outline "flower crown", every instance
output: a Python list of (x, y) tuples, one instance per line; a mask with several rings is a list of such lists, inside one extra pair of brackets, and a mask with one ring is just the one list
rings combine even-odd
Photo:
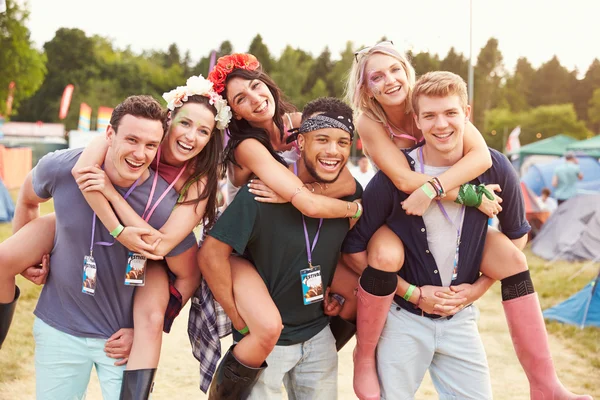
[(212, 82), (215, 91), (220, 94), (224, 91), (227, 77), (234, 69), (243, 69), (253, 71), (260, 67), (260, 63), (254, 55), (247, 53), (236, 53), (228, 55), (219, 58), (215, 66), (208, 76), (208, 80)]
[(213, 83), (201, 76), (192, 76), (187, 81), (185, 86), (180, 86), (168, 92), (163, 93), (163, 97), (167, 102), (168, 109), (172, 111), (177, 107), (181, 107), (183, 103), (187, 101), (189, 96), (200, 95), (209, 98), (209, 104), (214, 105), (217, 111), (217, 115), (215, 117), (216, 125), (219, 130), (224, 130), (228, 125), (232, 117), (232, 113), (226, 101), (213, 88)]

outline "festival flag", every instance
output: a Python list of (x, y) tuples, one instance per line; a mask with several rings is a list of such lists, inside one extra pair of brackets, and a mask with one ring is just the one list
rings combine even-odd
[(111, 114), (112, 116), (113, 108), (108, 107), (100, 106), (98, 110), (98, 112), (96, 128), (97, 131), (105, 131), (110, 122)]
[(216, 51), (214, 50), (212, 50), (210, 56), (209, 62), (209, 66), (207, 74), (211, 72), (214, 67), (216, 63)]
[(81, 103), (80, 108), (79, 121), (78, 126), (78, 130), (88, 132), (90, 131), (90, 126), (91, 112), (92, 110), (90, 106), (85, 103)]
[(13, 96), (13, 95), (15, 87), (15, 82), (11, 81), (8, 87), (8, 94), (6, 102), (6, 117), (9, 118), (12, 110)]
[(59, 113), (59, 118), (60, 120), (65, 119), (67, 115), (69, 110), (71, 100), (74, 88), (74, 84), (68, 84), (64, 89), (60, 104)]
[(520, 148), (520, 141), (519, 137), (521, 132), (521, 130), (520, 126), (517, 126), (517, 127), (513, 129), (508, 138), (506, 145), (506, 154), (518, 151)]

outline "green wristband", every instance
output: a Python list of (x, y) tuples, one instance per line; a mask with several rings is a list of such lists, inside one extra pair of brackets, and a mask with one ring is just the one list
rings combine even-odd
[(350, 218), (355, 219), (356, 219), (360, 217), (362, 215), (363, 209), (361, 203), (357, 202), (355, 202), (357, 205), (357, 212)]
[(122, 232), (124, 230), (124, 226), (120, 224), (114, 229), (114, 230), (110, 232), (110, 235), (114, 238), (116, 239)]
[(404, 296), (403, 295), (404, 300), (409, 301), (410, 298), (413, 292), (416, 287), (416, 286), (411, 284), (408, 289)]
[(243, 335), (245, 335), (249, 333), (249, 331), (248, 326), (246, 326), (242, 329), (237, 331)]
[(428, 198), (433, 199), (436, 197), (436, 193), (433, 190), (429, 183), (426, 183), (422, 185), (421, 188), (423, 191), (428, 197)]

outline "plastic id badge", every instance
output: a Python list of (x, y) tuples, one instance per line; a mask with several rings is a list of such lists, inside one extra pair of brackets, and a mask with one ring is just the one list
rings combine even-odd
[(322, 301), (324, 297), (323, 294), (323, 288), (322, 281), (320, 265), (319, 267), (318, 265), (311, 268), (304, 269), (300, 271), (304, 305), (307, 305)]
[(92, 256), (85, 256), (83, 263), (82, 289), (82, 293), (94, 296), (97, 282), (97, 269), (95, 261)]
[(146, 257), (138, 253), (129, 252), (124, 282), (125, 285), (136, 286), (145, 286), (146, 261)]

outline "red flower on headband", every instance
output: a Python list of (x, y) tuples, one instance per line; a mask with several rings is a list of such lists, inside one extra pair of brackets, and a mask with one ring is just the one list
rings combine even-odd
[(253, 71), (260, 67), (260, 64), (256, 57), (251, 54), (245, 53), (236, 53), (228, 55), (219, 58), (213, 70), (209, 73), (208, 78), (213, 84), (214, 89), (218, 94), (222, 93), (225, 88), (225, 82), (229, 74), (235, 69), (243, 69)]

